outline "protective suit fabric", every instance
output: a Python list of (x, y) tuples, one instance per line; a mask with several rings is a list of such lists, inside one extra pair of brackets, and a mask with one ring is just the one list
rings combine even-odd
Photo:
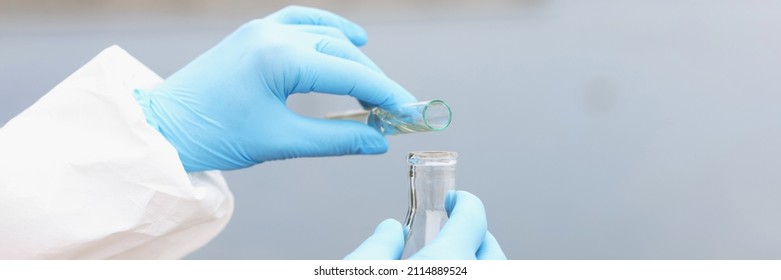
[(134, 89), (149, 89), (162, 82), (161, 78), (119, 47), (112, 46), (101, 53), (0, 129), (0, 255), (0, 259), (173, 259), (182, 257), (206, 244), (222, 230), (230, 218), (234, 207), (233, 197), (221, 173), (217, 171), (186, 173), (174, 147), (146, 122), (144, 114), (133, 96)]

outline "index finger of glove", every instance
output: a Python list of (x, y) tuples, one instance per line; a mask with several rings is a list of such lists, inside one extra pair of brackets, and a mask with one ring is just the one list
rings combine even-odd
[(376, 106), (387, 108), (416, 101), (415, 97), (398, 84), (386, 76), (358, 62), (312, 51), (306, 58), (310, 63), (304, 66), (302, 77), (294, 91), (299, 93), (303, 93), (312, 91), (340, 95), (349, 95), (363, 102)]
[(343, 32), (349, 38), (351, 42), (357, 46), (362, 46), (366, 44), (368, 38), (365, 30), (355, 23), (335, 14), (324, 10), (313, 8), (297, 6), (288, 6), (266, 17), (266, 18), (283, 24), (306, 25), (328, 26), (336, 28)]
[(487, 221), (484, 207), (480, 199), (471, 193), (464, 191), (456, 191), (452, 199), (454, 204), (447, 222), (440, 232), (434, 242), (440, 242), (452, 244), (461, 244), (471, 252), (475, 253), (482, 243), (486, 235), (487, 229)]

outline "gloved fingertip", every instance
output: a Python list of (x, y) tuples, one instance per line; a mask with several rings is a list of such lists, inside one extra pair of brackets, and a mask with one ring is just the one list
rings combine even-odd
[(383, 245), (386, 247), (386, 258), (395, 259), (400, 259), (405, 243), (405, 239), (404, 230), (400, 222), (394, 219), (386, 219), (378, 225), (375, 229), (374, 235), (380, 237), (387, 242)]
[(339, 17), (335, 15), (333, 16), (336, 17), (340, 20), (335, 20), (337, 26), (350, 40), (354, 45), (359, 47), (365, 45), (368, 41), (368, 35), (366, 31), (359, 25), (347, 19)]
[[(463, 257), (471, 255), (473, 257), (482, 244), (486, 234), (487, 228), (487, 222), (484, 207), (481, 201), (474, 195), (465, 191), (457, 191), (452, 195), (448, 195), (446, 203), (451, 204), (445, 206), (451, 208), (449, 214), (449, 218), (447, 222), (432, 242), (428, 245), (431, 249), (427, 250), (425, 248), (419, 252), (422, 256), (431, 255), (431, 251), (435, 251), (443, 248), (452, 246), (452, 244), (459, 244), (459, 248), (451, 250), (454, 254)], [(425, 249), (426, 253), (422, 253)]]
[(350, 28), (350, 33), (349, 31), (346, 35), (354, 45), (359, 47), (362, 46), (366, 45), (368, 41), (368, 34), (363, 28), (356, 24), (352, 24), (352, 28)]
[(355, 250), (345, 257), (346, 260), (369, 259), (385, 259), (389, 260), (394, 259), (400, 259), (404, 245), (404, 238), (402, 226), (399, 222), (393, 219), (386, 219), (377, 226), (373, 234), (367, 239)]
[(455, 205), (457, 198), (457, 191), (453, 190), (446, 192), (445, 203), (445, 208), (448, 215), (448, 217), (451, 213)]
[(403, 230), (401, 225), (399, 221), (398, 221), (394, 219), (390, 218), (383, 221), (375, 228), (375, 232), (374, 233), (376, 234), (384, 232), (396, 232), (401, 231)]
[(296, 5), (290, 5), (266, 17), (266, 18), (280, 23), (289, 24), (304, 24), (324, 26), (331, 26), (340, 29), (350, 40), (355, 46), (364, 46), (367, 42), (367, 34), (365, 30), (357, 24), (340, 16), (328, 11), (316, 8), (307, 7)]
[(450, 191), (446, 194), (445, 203), (445, 207), (449, 216), (455, 208), (456, 204), (460, 201), (464, 201), (463, 204), (467, 204), (470, 206), (463, 206), (473, 209), (483, 209), (480, 211), (484, 211), (484, 206), (479, 198), (473, 194), (467, 191), (459, 190)]
[(387, 219), (383, 221), (374, 229), (374, 234), (391, 234), (395, 236), (396, 235), (400, 232), (403, 232), (404, 230), (399, 222), (393, 219)]

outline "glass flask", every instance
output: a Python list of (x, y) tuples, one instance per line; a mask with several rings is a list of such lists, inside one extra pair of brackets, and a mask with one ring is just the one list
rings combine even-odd
[(331, 119), (342, 119), (358, 121), (373, 127), (381, 133), (385, 135), (391, 135), (417, 132), (438, 131), (443, 130), (449, 126), (452, 119), (452, 112), (448, 104), (444, 101), (435, 99), (421, 102), (405, 104), (388, 109), (376, 107), (369, 110), (356, 110), (327, 115), (326, 118)]
[(448, 193), (455, 190), (455, 169), (458, 155), (454, 152), (444, 151), (423, 151), (421, 152), (410, 152), (408, 156), (409, 172), (409, 190), (410, 196), (409, 207), (404, 226), (407, 233), (405, 246), (402, 257), (406, 259), (432, 241), (446, 222), (448, 217), (445, 207), (445, 201)]

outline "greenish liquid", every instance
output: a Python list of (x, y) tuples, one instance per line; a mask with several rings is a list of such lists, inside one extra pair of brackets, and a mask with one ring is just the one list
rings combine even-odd
[(393, 114), (387, 111), (377, 108), (373, 108), (368, 117), (367, 124), (373, 127), (385, 135), (389, 135), (409, 133), (420, 132), (426, 132), (435, 130), (425, 123), (422, 115), (416, 111), (412, 111), (406, 114)]

